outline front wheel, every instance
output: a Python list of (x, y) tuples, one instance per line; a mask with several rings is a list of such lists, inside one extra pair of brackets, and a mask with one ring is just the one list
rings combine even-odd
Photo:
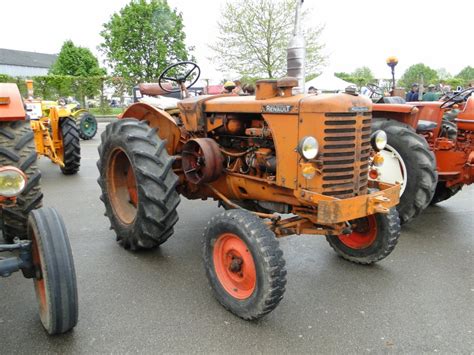
[(327, 236), (327, 240), (333, 249), (341, 256), (345, 259), (360, 264), (371, 264), (381, 260), (388, 256), (394, 249), (398, 241), (400, 234), (400, 221), (396, 208), (391, 208), (388, 214), (376, 214), (350, 221), (352, 231), (350, 234), (346, 234), (331, 236)]
[(98, 127), (97, 121), (94, 115), (93, 115), (88, 112), (84, 112), (86, 113), (81, 114), (77, 121), (77, 125), (79, 130), (79, 135), (81, 139), (86, 140), (90, 140), (96, 135)]
[(266, 226), (262, 220), (250, 212), (242, 210), (229, 210), (214, 216), (211, 220), (204, 234), (203, 243), (203, 259), (207, 277), (217, 299), (225, 308), (239, 317), (248, 320), (257, 319), (267, 314), (277, 307), (284, 294), (286, 282), (286, 270), (282, 252), (274, 233)]
[(64, 333), (72, 329), (78, 322), (78, 301), (76, 277), (72, 254), (66, 229), (60, 216), (55, 209), (44, 207), (31, 212), (28, 221), (28, 237), (32, 242), (32, 256), (35, 273), (33, 280), (39, 307), (40, 319), (47, 332), (51, 335)]

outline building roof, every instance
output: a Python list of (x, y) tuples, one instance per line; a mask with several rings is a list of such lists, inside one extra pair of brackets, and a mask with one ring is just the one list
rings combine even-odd
[(16, 50), (6, 49), (0, 48), (0, 64), (6, 65), (19, 66), (29, 67), (46, 68), (50, 68), (57, 58), (57, 55), (53, 54), (49, 54)]

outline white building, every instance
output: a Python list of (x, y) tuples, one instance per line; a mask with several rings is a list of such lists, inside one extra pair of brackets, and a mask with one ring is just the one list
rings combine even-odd
[(27, 77), (47, 75), (50, 68), (57, 58), (58, 55), (23, 51), (0, 48), (0, 74), (4, 74), (15, 77), (16, 76)]

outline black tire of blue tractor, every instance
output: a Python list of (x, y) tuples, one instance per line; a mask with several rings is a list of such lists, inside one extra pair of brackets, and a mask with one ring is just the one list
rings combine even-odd
[(438, 178), (435, 157), (424, 138), (418, 135), (412, 128), (408, 126), (393, 120), (374, 120), (372, 123), (372, 132), (380, 129), (386, 132), (388, 139), (388, 144), (398, 152), (404, 161), (407, 171), (408, 178), (404, 193), (400, 198), (400, 202), (397, 206), (401, 223), (402, 225), (417, 217), (422, 211), (428, 207), (434, 195)]
[(70, 175), (75, 174), (80, 170), (81, 152), (79, 131), (75, 122), (73, 118), (68, 117), (60, 119), (60, 132), (62, 137), (63, 143), (63, 157), (64, 167), (61, 167), (61, 170), (64, 175)]
[(376, 214), (375, 218), (377, 226), (377, 234), (376, 238), (372, 244), (366, 248), (362, 249), (353, 249), (341, 242), (338, 236), (326, 236), (326, 238), (331, 247), (343, 258), (349, 261), (359, 264), (372, 264), (386, 258), (394, 249), (400, 236), (401, 228), (399, 216), (397, 211), (395, 208), (391, 208), (388, 214)]
[[(215, 215), (209, 222), (203, 235), (202, 245), (203, 261), (206, 275), (216, 298), (225, 308), (240, 318), (247, 320), (255, 320), (261, 318), (275, 309), (283, 298), (286, 284), (286, 269), (283, 254), (275, 235), (261, 219), (252, 213), (241, 209), (233, 209)], [(235, 234), (243, 241), (250, 250), (255, 264), (257, 280), (255, 290), (249, 298), (242, 300), (236, 299), (223, 288), (217, 276), (213, 260), (213, 249), (218, 236), (227, 232)]]
[(5, 166), (10, 165), (18, 168), (24, 172), (28, 179), (26, 187), (18, 197), (15, 205), (2, 208), (2, 213), (1, 224), (4, 240), (8, 243), (12, 242), (14, 237), (18, 237), (24, 240), (27, 236), (27, 224), (28, 214), (35, 209), (41, 207), (43, 195), (41, 191), (41, 173), (37, 164), (37, 157), (34, 140), (34, 136), (28, 121), (14, 121), (12, 122), (0, 122), (0, 166)]
[[(35, 273), (36, 275), (33, 279), (40, 310), (40, 318), (43, 325), (48, 334), (52, 335), (65, 333), (75, 327), (78, 321), (78, 299), (76, 275), (72, 253), (66, 229), (62, 219), (55, 209), (48, 207), (44, 207), (31, 212), (28, 222), (28, 236), (32, 243), (33, 250), (37, 249), (42, 264)], [(42, 305), (38, 283), (44, 285), (45, 298), (44, 305)]]
[[(174, 233), (174, 226), (178, 220), (177, 208), (180, 202), (180, 197), (176, 189), (179, 179), (172, 169), (174, 159), (167, 154), (166, 147), (166, 141), (158, 137), (156, 128), (152, 128), (144, 121), (139, 121), (135, 119), (122, 119), (108, 125), (101, 136), (101, 143), (98, 148), (99, 158), (97, 165), (100, 175), (98, 180), (102, 193), (100, 198), (104, 203), (106, 211), (105, 215), (109, 218), (111, 225), (117, 236), (117, 240), (122, 247), (133, 250), (154, 248), (165, 242)], [(107, 173), (112, 153), (116, 149), (120, 149), (125, 152), (130, 162), (135, 176), (138, 196), (138, 206), (135, 219), (131, 224), (123, 224), (114, 211), (109, 194), (107, 180)]]
[[(85, 112), (79, 116), (77, 120), (77, 124), (79, 131), (79, 135), (81, 139), (85, 140), (89, 140), (93, 138), (96, 135), (98, 127), (98, 124), (96, 119), (95, 116), (88, 112)], [(83, 130), (84, 122), (87, 120), (91, 120), (93, 121), (95, 125), (95, 129), (90, 132), (89, 132)]]

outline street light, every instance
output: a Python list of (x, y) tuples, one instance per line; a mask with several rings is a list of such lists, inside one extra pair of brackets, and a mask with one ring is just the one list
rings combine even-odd
[(395, 89), (395, 67), (398, 63), (398, 59), (394, 56), (389, 56), (386, 61), (387, 65), (391, 68), (392, 78), (392, 93)]

